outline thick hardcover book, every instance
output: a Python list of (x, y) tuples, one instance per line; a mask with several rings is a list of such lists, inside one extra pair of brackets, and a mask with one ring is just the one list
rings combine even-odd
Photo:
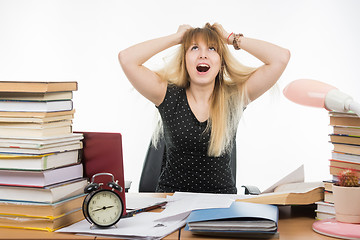
[(40, 230), (52, 232), (61, 228), (72, 224), (79, 221), (83, 220), (84, 218), (81, 208), (76, 209), (54, 218), (46, 218), (28, 217), (10, 216), (6, 216), (0, 215), (0, 227), (5, 228), (31, 229), (32, 230)]
[(79, 88), (77, 82), (73, 81), (51, 82), (46, 82), (24, 81), (0, 81), (0, 92), (16, 92), (37, 93), (51, 92), (68, 91), (75, 91)]
[(73, 141), (81, 140), (83, 139), (83, 135), (81, 134), (77, 134), (73, 133), (73, 134), (64, 135), (60, 136), (55, 136), (43, 138), (28, 138), (18, 137), (20, 138), (14, 137), (6, 137), (0, 138), (0, 146), (2, 147), (23, 148), (34, 148), (41, 149), (45, 148), (52, 147), (55, 145), (62, 143), (65, 143)]
[[(343, 170), (348, 169), (344, 167), (340, 167), (330, 166), (330, 174), (334, 176), (339, 176), (339, 175)], [(352, 169), (355, 175), (360, 178), (360, 170), (356, 169)]]
[(3, 153), (7, 153), (28, 154), (47, 154), (52, 153), (69, 151), (81, 149), (83, 144), (80, 140), (75, 140), (73, 141), (65, 142), (52, 145), (48, 146), (45, 148), (27, 148), (7, 147), (1, 147), (0, 145), (0, 152)]
[(75, 179), (83, 178), (83, 166), (80, 162), (80, 164), (72, 165), (64, 167), (53, 169), (41, 171), (35, 171), (13, 170), (0, 170), (0, 185), (20, 186), (39, 187), (43, 187)]
[(360, 145), (344, 144), (337, 143), (333, 143), (334, 151), (338, 152), (342, 152), (344, 153), (360, 155)]
[(199, 234), (225, 236), (251, 237), (252, 235), (258, 237), (272, 237), (278, 233), (278, 207), (271, 205), (240, 202), (235, 202), (228, 208), (203, 209), (192, 211), (187, 220), (187, 224), (185, 229), (195, 234)]
[(284, 184), (277, 187), (273, 192), (267, 193), (262, 193), (258, 195), (245, 195), (245, 198), (236, 200), (238, 201), (267, 204), (286, 205), (304, 205), (311, 204), (324, 199), (324, 188), (322, 182), (301, 182), (299, 183), (294, 183)]
[(25, 170), (44, 170), (75, 164), (79, 162), (79, 150), (72, 150), (74, 151), (59, 152), (55, 153), (36, 155), (38, 154), (20, 154), (4, 153), (0, 153), (0, 169)]
[[(73, 111), (69, 111), (70, 113), (68, 114), (64, 114), (56, 116), (33, 117), (31, 116), (26, 117), (26, 116), (21, 117), (17, 116), (1, 116), (1, 113), (4, 113), (2, 112), (0, 112), (0, 123), (36, 123), (41, 124), (58, 121), (73, 120), (74, 118), (74, 114), (71, 113)], [(56, 113), (58, 112), (54, 112), (52, 113)], [(63, 113), (65, 112), (60, 112)]]
[(0, 137), (2, 138), (17, 137), (40, 138), (44, 138), (48, 137), (61, 136), (70, 135), (72, 132), (72, 127), (73, 126), (69, 125), (68, 126), (64, 126), (47, 128), (38, 129), (30, 128), (6, 128), (0, 127)]
[(334, 134), (330, 134), (330, 139), (332, 143), (340, 143), (347, 144), (360, 145), (360, 137), (358, 136), (339, 135)]
[(0, 95), (0, 99), (3, 100), (14, 100), (35, 101), (40, 101), (61, 100), (68, 100), (73, 98), (73, 92), (71, 91), (65, 91), (63, 92), (54, 92), (34, 93), (27, 93), (7, 92), (2, 92)]
[(71, 111), (73, 108), (73, 104), (72, 100), (49, 101), (27, 101), (5, 100), (0, 100), (0, 111), (23, 112), (50, 112), (67, 111)]
[[(119, 185), (123, 188), (122, 192), (118, 192), (123, 201), (124, 205), (123, 214), (126, 214), (125, 192), (124, 177), (123, 159), (122, 144), (122, 137), (120, 133), (98, 132), (80, 132), (84, 134), (82, 156), (81, 160), (84, 166), (84, 177), (86, 177), (91, 181), (93, 175), (99, 173), (110, 173), (114, 176), (114, 180), (117, 180)], [(112, 180), (111, 177), (102, 175), (95, 178), (95, 182), (100, 183), (104, 183), (102, 187), (106, 188), (108, 183)]]
[(0, 111), (0, 117), (9, 118), (40, 118), (40, 119), (52, 117), (62, 116), (71, 114), (72, 116), (75, 112), (75, 109), (70, 110), (72, 111), (68, 111), (50, 112), (16, 112), (10, 111), (12, 112), (4, 111)]
[(26, 217), (49, 218), (58, 217), (68, 212), (81, 208), (83, 202), (86, 195), (85, 194), (81, 194), (53, 203), (40, 203), (21, 201), (12, 201), (0, 200), (0, 215), (6, 215), (11, 216)]
[(345, 161), (343, 161), (331, 159), (329, 160), (330, 162), (330, 167), (347, 168), (349, 169), (360, 170), (360, 163), (356, 163)]
[(21, 201), (37, 202), (50, 203), (58, 202), (58, 201), (84, 193), (84, 189), (88, 184), (87, 179), (80, 179), (53, 185), (41, 188), (35, 187), (30, 187), (10, 186), (0, 185), (0, 200)]
[(330, 116), (330, 125), (335, 126), (360, 126), (360, 119), (355, 113), (354, 115), (336, 116)]
[(71, 126), (72, 124), (72, 120), (57, 120), (59, 121), (43, 122), (23, 122), (13, 121), (15, 122), (10, 121), (6, 122), (1, 122), (0, 120), (0, 127), (3, 128), (30, 129), (40, 129), (56, 127), (67, 126)]
[(333, 126), (333, 134), (340, 135), (358, 136), (360, 136), (360, 127), (346, 126)]
[(238, 199), (238, 201), (247, 202), (260, 203), (265, 204), (288, 205), (303, 205), (312, 204), (316, 202), (324, 199), (324, 186), (323, 182), (304, 182), (304, 166), (302, 165), (292, 172), (284, 177), (264, 191), (257, 195), (247, 195), (242, 199)]

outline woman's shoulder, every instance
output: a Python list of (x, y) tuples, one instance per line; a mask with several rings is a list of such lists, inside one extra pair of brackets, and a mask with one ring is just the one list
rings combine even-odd
[(166, 100), (167, 97), (171, 97), (176, 96), (176, 97), (180, 96), (184, 96), (185, 90), (185, 88), (179, 86), (174, 84), (168, 84), (167, 88), (167, 92), (164, 100)]
[(167, 105), (171, 105), (176, 104), (177, 101), (185, 97), (185, 88), (178, 86), (174, 84), (168, 84), (167, 89), (167, 91), (165, 97), (163, 101), (158, 107), (160, 108), (166, 104)]

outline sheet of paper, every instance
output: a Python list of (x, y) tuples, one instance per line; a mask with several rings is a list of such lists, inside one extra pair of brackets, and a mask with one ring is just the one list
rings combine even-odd
[(128, 210), (144, 208), (150, 206), (154, 205), (157, 203), (162, 202), (166, 199), (164, 198), (153, 197), (136, 194), (127, 193), (126, 196), (126, 207)]
[(168, 202), (165, 209), (159, 216), (158, 221), (166, 221), (181, 218), (185, 218), (189, 215), (192, 210), (214, 208), (226, 208), (230, 207), (231, 203), (235, 201), (238, 195), (234, 194), (217, 194), (197, 193), (193, 193), (175, 192), (173, 196), (168, 196), (167, 200)]
[(293, 183), (304, 182), (304, 165), (301, 165), (300, 167), (296, 169), (292, 172), (287, 175), (271, 186), (262, 192), (263, 193), (269, 193), (273, 192), (276, 187), (281, 185), (289, 183)]
[(170, 221), (162, 222), (154, 222), (154, 220), (160, 213), (148, 212), (144, 212), (133, 217), (121, 219), (116, 225), (116, 228), (114, 227), (102, 229), (96, 228), (90, 228), (90, 224), (85, 220), (76, 223), (70, 226), (58, 230), (55, 232), (70, 233), (75, 233), (85, 235), (112, 236), (114, 236), (125, 239), (145, 239), (154, 240), (161, 239), (182, 227), (185, 225), (185, 219), (179, 220)]

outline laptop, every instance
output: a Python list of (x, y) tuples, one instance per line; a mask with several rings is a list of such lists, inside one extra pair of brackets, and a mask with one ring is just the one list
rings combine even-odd
[[(83, 149), (80, 157), (84, 167), (84, 177), (88, 178), (91, 182), (93, 174), (102, 173), (110, 173), (114, 176), (114, 180), (123, 188), (123, 192), (118, 192), (123, 201), (124, 207), (123, 211), (123, 215), (126, 215), (126, 202), (125, 193), (124, 174), (123, 161), (122, 140), (122, 136), (120, 133), (104, 132), (76, 132), (84, 134), (83, 145)], [(95, 183), (103, 183), (102, 188), (108, 188), (107, 183), (111, 182), (112, 180), (111, 176), (101, 175), (94, 178)]]

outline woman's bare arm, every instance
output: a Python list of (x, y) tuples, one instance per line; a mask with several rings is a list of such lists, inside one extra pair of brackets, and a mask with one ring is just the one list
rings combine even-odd
[(165, 81), (161, 81), (160, 77), (154, 72), (142, 65), (153, 56), (164, 50), (180, 43), (184, 34), (190, 27), (189, 25), (181, 25), (176, 33), (166, 36), (140, 43), (121, 51), (118, 56), (121, 66), (128, 79), (137, 91), (156, 105), (159, 105), (163, 100), (166, 94), (167, 82)]
[[(290, 58), (290, 51), (286, 49), (265, 41), (249, 38), (244, 37), (240, 37), (238, 42), (238, 46), (245, 51), (246, 51), (264, 63), (264, 65), (260, 67), (251, 75), (246, 84), (247, 90), (248, 95), (251, 101), (255, 100), (273, 86), (278, 80), (285, 69)], [(215, 24), (222, 34), (224, 39), (229, 45), (233, 45), (234, 34), (230, 34), (219, 24)]]

